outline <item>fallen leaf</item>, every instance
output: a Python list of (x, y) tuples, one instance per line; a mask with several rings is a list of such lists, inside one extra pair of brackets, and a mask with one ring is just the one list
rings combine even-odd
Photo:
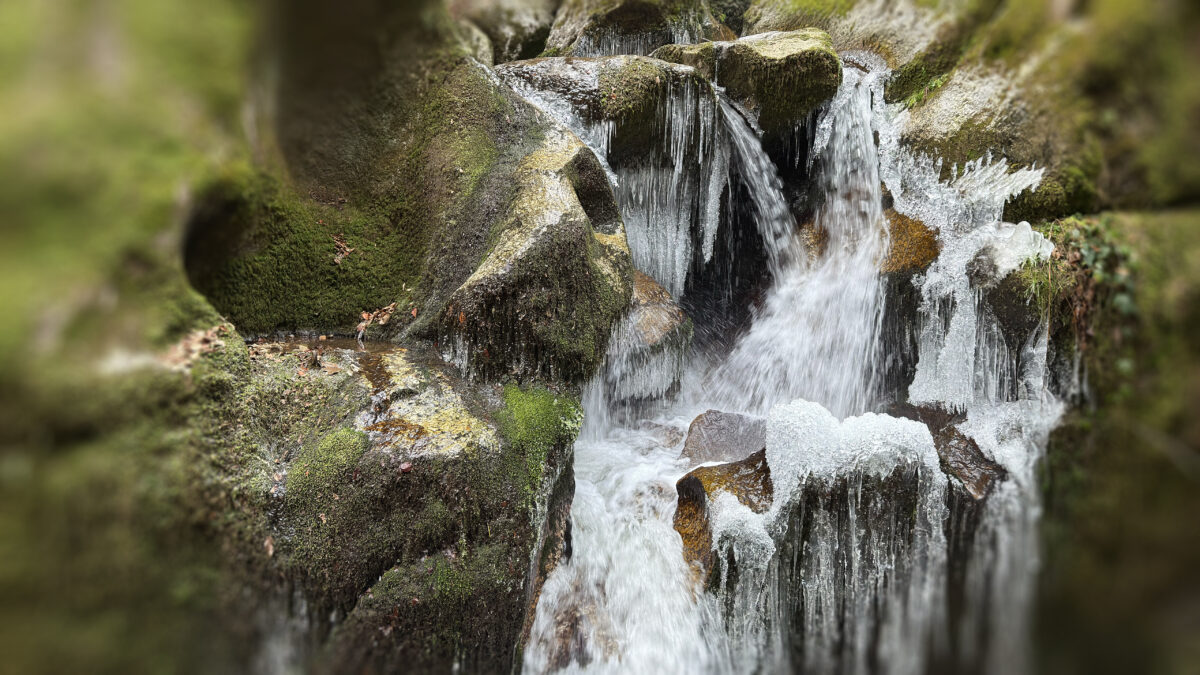
[(325, 514), (323, 513), (319, 513), (319, 517), (322, 523), (324, 524), (327, 522), (327, 518)]
[(274, 551), (274, 541), (272, 536), (267, 536), (264, 542), (264, 548), (268, 556), (269, 557), (273, 557)]
[(341, 367), (335, 364), (331, 363), (323, 363), (322, 367), (327, 374), (333, 374), (341, 371), (343, 369)]
[(411, 311), (412, 318), (417, 316), (417, 308), (415, 307), (413, 307)]
[(402, 473), (407, 473), (411, 472), (412, 468), (411, 462), (405, 462), (400, 465), (400, 469)]

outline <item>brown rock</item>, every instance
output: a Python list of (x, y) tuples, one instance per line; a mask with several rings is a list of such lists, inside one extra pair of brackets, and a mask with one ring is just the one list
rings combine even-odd
[(728, 492), (757, 513), (765, 512), (771, 505), (773, 498), (773, 486), (764, 448), (739, 461), (713, 466), (700, 467), (690, 472), (677, 482), (678, 503), (673, 525), (683, 538), (684, 559), (693, 566), (698, 582), (707, 579), (713, 570), (712, 532), (707, 503), (720, 491)]
[(766, 427), (765, 419), (741, 414), (710, 410), (695, 418), (689, 427), (688, 433), (681, 456), (687, 458), (696, 463), (716, 461), (733, 461), (765, 447)]
[(1006, 470), (985, 455), (976, 442), (954, 427), (963, 420), (963, 416), (938, 409), (901, 404), (892, 407), (891, 414), (923, 422), (930, 428), (943, 471), (958, 481), (970, 496), (977, 501), (984, 499), (992, 491), (993, 485), (1008, 476)]
[(889, 208), (885, 213), (888, 222), (890, 238), (889, 250), (880, 265), (881, 272), (885, 274), (916, 272), (924, 269), (930, 265), (940, 252), (940, 246), (936, 234), (921, 221), (903, 215)]

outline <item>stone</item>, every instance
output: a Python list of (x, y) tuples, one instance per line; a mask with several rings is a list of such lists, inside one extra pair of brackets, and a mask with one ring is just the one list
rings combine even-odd
[(795, 31), (763, 33), (728, 42), (714, 42), (697, 45), (667, 45), (651, 54), (656, 58), (688, 65), (725, 88), (730, 97), (757, 115), (758, 125), (768, 134), (787, 134), (804, 122), (812, 110), (835, 95), (841, 80), (841, 63), (828, 34), (815, 28)]
[(709, 410), (695, 418), (690, 425), (681, 456), (695, 463), (718, 461), (725, 462), (733, 461), (765, 447), (766, 437), (766, 418), (714, 410)]
[(693, 323), (664, 288), (643, 272), (633, 270), (633, 290), (629, 313), (614, 335), (604, 375), (609, 390), (615, 400), (640, 400), (662, 395), (674, 387), (682, 374), (684, 357), (693, 337)]
[(698, 583), (708, 580), (713, 571), (712, 528), (709, 518), (708, 503), (719, 492), (728, 492), (756, 513), (763, 513), (770, 508), (774, 495), (773, 485), (764, 447), (739, 461), (694, 469), (676, 483), (678, 502), (673, 524), (683, 541), (684, 559), (692, 566)]
[(889, 241), (889, 250), (880, 265), (881, 274), (909, 274), (923, 271), (936, 259), (941, 249), (936, 233), (922, 222), (899, 213), (891, 208), (884, 213), (888, 223)]
[(558, 5), (558, 0), (466, 0), (453, 3), (450, 10), (460, 17), (469, 21), (489, 37), (492, 54), (491, 61), (498, 64), (521, 59), (533, 58), (543, 51)]
[(547, 42), (547, 55), (606, 56), (621, 54), (645, 55), (662, 45), (674, 42), (697, 42), (704, 38), (727, 38), (732, 36), (731, 32), (714, 18), (705, 0), (565, 0), (556, 17)]
[(897, 404), (889, 411), (892, 415), (920, 421), (928, 426), (933, 437), (942, 469), (976, 501), (981, 501), (989, 495), (995, 484), (1007, 477), (1006, 470), (983, 453), (977, 443), (955, 427), (966, 418), (962, 414), (950, 413), (936, 408)]
[(622, 223), (602, 168), (594, 154), (571, 132), (555, 124), (546, 132), (541, 146), (522, 161), (515, 172), (515, 195), (507, 214), (497, 226), (489, 252), (471, 276), (452, 294), (440, 321), (441, 333), (465, 368), (477, 373), (507, 373), (520, 371), (577, 380), (587, 377), (603, 358), (613, 325), (629, 302), (631, 265)]

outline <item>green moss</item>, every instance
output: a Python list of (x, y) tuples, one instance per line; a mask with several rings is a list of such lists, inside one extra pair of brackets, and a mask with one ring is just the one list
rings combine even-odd
[(346, 476), (355, 466), (367, 447), (366, 435), (354, 429), (340, 429), (327, 436), (315, 445), (302, 450), (290, 468), (287, 479), (288, 503), (303, 508), (312, 506), (321, 493), (341, 486)]
[(652, 62), (643, 59), (633, 58), (622, 61), (615, 67), (609, 66), (602, 69), (599, 76), (600, 105), (602, 113), (608, 119), (620, 120), (631, 116), (645, 114), (656, 109), (666, 90), (668, 83), (668, 75)]
[(515, 385), (507, 385), (504, 391), (504, 408), (495, 416), (499, 430), (510, 447), (509, 451), (530, 498), (539, 491), (546, 473), (546, 460), (553, 448), (566, 446), (573, 442), (582, 421), (582, 408), (577, 400), (539, 387), (524, 389)]

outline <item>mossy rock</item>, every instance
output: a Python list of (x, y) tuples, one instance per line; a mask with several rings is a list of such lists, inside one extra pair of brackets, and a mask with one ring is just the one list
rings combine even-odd
[(498, 64), (516, 60), (533, 58), (543, 51), (559, 4), (556, 0), (472, 0), (451, 5), (452, 12), (481, 29), (488, 36), (492, 53), (488, 61)]
[[(375, 399), (352, 422), (306, 444), (290, 463), (275, 545), (282, 570), (303, 589), (319, 644), (314, 665), (337, 673), (387, 669), (403, 662), (408, 670), (440, 670), (457, 661), (485, 671), (509, 670), (513, 664), (513, 647), (527, 632), (541, 584), (557, 563), (569, 555), (569, 506), (573, 492), (570, 452), (582, 418), (577, 396), (534, 387), (470, 385), (425, 349), (397, 349), (378, 354), (359, 354), (357, 358), (381, 360), (374, 376), (352, 375)], [(331, 611), (346, 616), (325, 641)]]
[(724, 86), (731, 97), (757, 113), (759, 126), (768, 134), (786, 134), (804, 122), (815, 108), (835, 95), (841, 81), (841, 63), (828, 34), (815, 28), (796, 31), (758, 34), (733, 41), (695, 45), (671, 45), (655, 51), (654, 57), (690, 65), (711, 78), (715, 74), (717, 84)]
[(516, 193), (507, 217), (498, 224), (490, 240), (490, 251), (472, 275), (455, 291), (441, 316), (441, 333), (449, 338), (461, 338), (460, 354), (472, 371), (497, 374), (519, 372), (579, 381), (589, 376), (602, 360), (612, 327), (629, 302), (631, 264), (620, 217), (604, 171), (593, 153), (565, 128), (548, 131), (541, 148), (525, 158), (515, 176)]

